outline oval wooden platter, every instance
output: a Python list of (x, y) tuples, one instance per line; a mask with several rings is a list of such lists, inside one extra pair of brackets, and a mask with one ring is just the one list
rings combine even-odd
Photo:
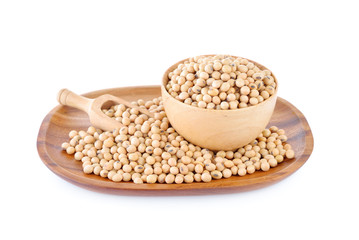
[[(122, 182), (116, 183), (109, 180), (93, 174), (87, 175), (82, 172), (81, 162), (74, 160), (72, 155), (67, 155), (61, 148), (61, 144), (69, 139), (68, 132), (73, 129), (78, 130), (86, 130), (90, 125), (87, 115), (79, 110), (70, 107), (62, 106), (57, 106), (44, 118), (38, 134), (37, 143), (38, 152), (43, 162), (49, 169), (62, 178), (76, 185), (90, 190), (114, 194), (127, 195), (193, 195), (229, 193), (245, 191), (261, 188), (275, 183), (290, 175), (300, 168), (307, 160), (312, 152), (314, 143), (312, 133), (307, 121), (302, 113), (294, 106), (282, 98), (278, 97), (277, 103), (269, 125), (275, 125), (285, 130), (288, 137), (288, 141), (292, 146), (296, 154), (295, 158), (290, 160), (286, 160), (275, 167), (266, 172), (260, 171), (242, 177), (238, 176), (233, 176), (227, 179), (214, 180), (208, 183), (174, 184), (135, 184), (131, 182)], [(140, 98), (147, 100), (160, 96), (160, 86), (141, 86), (139, 87), (130, 87), (107, 89), (84, 94), (85, 97), (93, 98), (108, 93), (132, 101)]]

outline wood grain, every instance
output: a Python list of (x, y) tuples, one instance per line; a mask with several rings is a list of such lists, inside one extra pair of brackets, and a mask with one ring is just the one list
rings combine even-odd
[[(37, 141), (37, 146), (39, 155), (46, 166), (56, 174), (67, 181), (84, 188), (99, 192), (124, 195), (190, 195), (213, 194), (231, 193), (251, 190), (261, 188), (275, 183), (290, 175), (300, 168), (307, 160), (312, 152), (314, 143), (312, 133), (307, 121), (302, 113), (286, 100), (278, 97), (277, 103), (269, 125), (275, 125), (286, 130), (288, 141), (292, 146), (296, 154), (294, 159), (284, 161), (275, 168), (271, 168), (268, 172), (257, 171), (253, 174), (242, 177), (238, 176), (233, 176), (227, 179), (215, 180), (209, 183), (173, 184), (135, 184), (131, 182), (124, 182), (116, 183), (95, 175), (87, 175), (82, 172), (81, 162), (74, 160), (72, 155), (68, 155), (62, 151), (61, 146), (62, 142), (68, 141), (68, 132), (73, 129), (84, 130), (90, 125), (87, 115), (82, 111), (66, 106), (57, 106), (45, 117), (40, 128)], [(144, 86), (142, 87), (133, 87), (106, 89), (84, 94), (85, 97), (94, 98), (104, 94), (110, 94), (121, 97), (129, 101), (135, 100), (139, 98), (147, 100), (160, 96), (160, 86)]]

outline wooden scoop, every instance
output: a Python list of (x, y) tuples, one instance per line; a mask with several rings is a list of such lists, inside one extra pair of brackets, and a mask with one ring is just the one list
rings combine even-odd
[(130, 108), (138, 109), (138, 111), (149, 116), (149, 117), (153, 117), (153, 113), (151, 113), (146, 109), (140, 108), (123, 99), (109, 94), (105, 94), (98, 97), (94, 99), (91, 99), (78, 95), (67, 89), (63, 89), (59, 91), (57, 98), (58, 102), (63, 105), (73, 107), (83, 111), (87, 113), (89, 117), (91, 124), (95, 127), (107, 131), (111, 131), (123, 127), (124, 125), (118, 121), (104, 114), (101, 109), (107, 105), (107, 107), (117, 104), (122, 104)]

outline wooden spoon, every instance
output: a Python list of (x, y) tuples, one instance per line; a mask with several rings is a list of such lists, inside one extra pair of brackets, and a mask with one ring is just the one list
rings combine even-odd
[(67, 89), (63, 89), (59, 91), (57, 98), (58, 102), (63, 105), (73, 107), (83, 111), (87, 113), (89, 117), (91, 124), (95, 127), (107, 131), (111, 131), (123, 127), (124, 125), (118, 121), (104, 114), (101, 109), (109, 107), (116, 104), (122, 104), (130, 108), (138, 109), (138, 111), (149, 116), (150, 117), (154, 117), (153, 113), (151, 113), (146, 109), (141, 108), (133, 105), (129, 102), (123, 99), (109, 94), (105, 94), (98, 97), (94, 99), (91, 99), (78, 95)]

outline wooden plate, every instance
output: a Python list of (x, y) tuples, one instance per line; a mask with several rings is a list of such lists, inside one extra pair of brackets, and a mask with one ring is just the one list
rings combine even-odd
[[(80, 130), (86, 130), (90, 124), (86, 114), (76, 109), (68, 107), (60, 106), (55, 107), (44, 119), (40, 128), (37, 141), (38, 152), (45, 165), (57, 175), (70, 182), (81, 187), (91, 190), (115, 194), (130, 195), (190, 195), (213, 194), (238, 192), (261, 188), (275, 183), (285, 178), (297, 170), (306, 162), (313, 150), (313, 137), (307, 121), (302, 113), (290, 103), (282, 98), (278, 98), (274, 113), (269, 125), (275, 125), (285, 130), (288, 137), (288, 141), (292, 146), (296, 154), (296, 158), (282, 162), (275, 168), (271, 168), (268, 172), (257, 171), (253, 174), (244, 176), (233, 176), (227, 179), (214, 180), (209, 183), (173, 184), (135, 184), (131, 182), (124, 182), (116, 183), (109, 180), (93, 174), (87, 175), (82, 172), (81, 162), (74, 160), (72, 156), (65, 153), (61, 148), (61, 144), (69, 139), (68, 132), (73, 129)], [(130, 100), (135, 100), (140, 98), (147, 100), (160, 96), (160, 86), (142, 86), (140, 87), (129, 87), (100, 90), (83, 95), (92, 98), (107, 93)]]

